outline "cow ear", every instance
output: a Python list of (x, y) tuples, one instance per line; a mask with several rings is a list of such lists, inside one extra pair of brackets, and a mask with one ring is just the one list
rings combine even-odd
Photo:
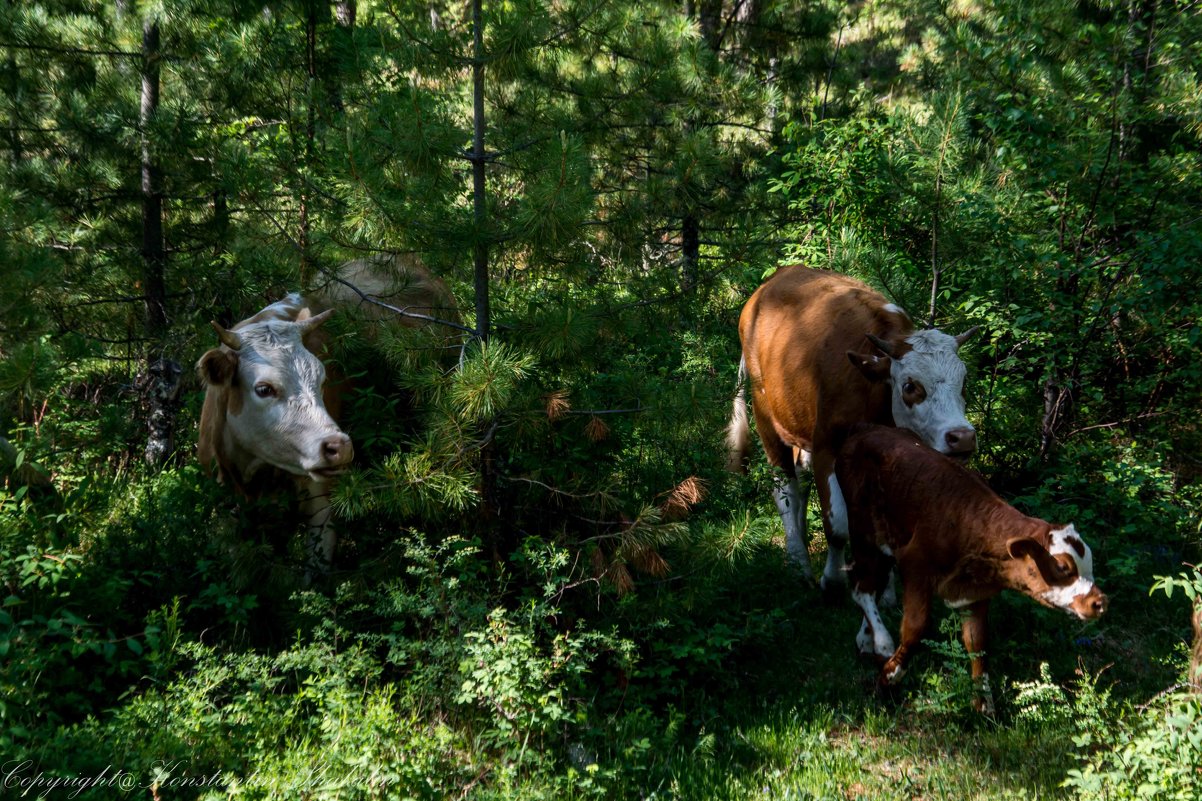
[(1035, 564), (1045, 582), (1049, 584), (1056, 583), (1061, 577), (1059, 573), (1055, 559), (1043, 545), (1033, 538), (1029, 537), (1021, 537), (1012, 539), (1007, 542), (1007, 550), (1011, 557), (1015, 559), (1031, 558)]
[(236, 373), (238, 365), (238, 353), (219, 348), (215, 348), (206, 352), (197, 363), (197, 372), (202, 382), (208, 385), (229, 385)]
[(880, 357), (851, 351), (847, 351), (848, 360), (870, 381), (881, 381), (887, 379), (890, 374), (891, 360), (887, 357)]

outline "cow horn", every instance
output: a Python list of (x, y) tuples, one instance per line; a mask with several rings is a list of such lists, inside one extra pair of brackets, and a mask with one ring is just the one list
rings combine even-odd
[(955, 341), (958, 349), (961, 346), (981, 329), (979, 325), (970, 328), (961, 334), (955, 337)]
[(329, 309), (321, 313), (303, 320), (299, 320), (297, 324), (300, 328), (302, 336), (306, 335), (326, 322), (333, 313), (333, 309)]
[(236, 332), (226, 329), (215, 321), (211, 321), (210, 324), (216, 332), (221, 343), (226, 346), (235, 351), (239, 350), (242, 344), (240, 337)]
[(866, 336), (878, 349), (886, 355), (892, 357), (894, 356), (894, 346), (890, 343), (878, 337), (871, 333), (866, 334)]

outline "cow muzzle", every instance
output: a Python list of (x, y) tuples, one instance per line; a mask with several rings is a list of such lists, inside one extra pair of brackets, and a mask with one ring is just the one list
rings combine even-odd
[(1083, 620), (1093, 620), (1104, 614), (1108, 607), (1108, 597), (1095, 585), (1089, 591), (1073, 599), (1071, 606), (1071, 611)]
[(943, 453), (962, 462), (967, 462), (976, 451), (977, 441), (975, 429), (968, 427), (962, 427), (949, 430), (944, 434)]
[(323, 438), (319, 446), (319, 462), (307, 470), (315, 480), (328, 480), (346, 471), (353, 459), (354, 453), (352, 439), (344, 433), (340, 432)]

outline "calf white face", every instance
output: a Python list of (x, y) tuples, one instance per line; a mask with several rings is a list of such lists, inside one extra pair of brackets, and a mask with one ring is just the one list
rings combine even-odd
[(341, 431), (326, 409), (322, 394), (326, 367), (304, 346), (303, 337), (325, 320), (328, 313), (299, 322), (270, 320), (244, 325), (235, 331), (217, 330), (227, 349), (210, 350), (200, 361), (201, 375), (210, 384), (224, 386), (227, 392), (224, 425), (225, 446), (238, 449), (242, 469), (246, 478), (264, 464), (317, 481), (326, 481), (346, 469), (354, 455), (350, 438)]
[(1107, 609), (1108, 599), (1094, 583), (1092, 551), (1071, 524), (1050, 532), (1050, 545), (1046, 549), (1034, 539), (1023, 538), (1010, 541), (1007, 546), (1011, 556), (1018, 559), (1031, 559), (1038, 574), (1029, 574), (1026, 593), (1046, 605), (1061, 609), (1085, 620), (1097, 618)]
[(848, 353), (852, 361), (869, 379), (887, 380), (891, 387), (891, 406), (895, 425), (914, 431), (928, 446), (939, 452), (967, 459), (976, 449), (976, 431), (966, 417), (965, 387), (966, 369), (956, 350), (976, 329), (954, 338), (934, 328), (913, 333), (901, 344), (886, 342), (870, 335), (869, 339), (890, 358), (867, 357), (862, 354)]

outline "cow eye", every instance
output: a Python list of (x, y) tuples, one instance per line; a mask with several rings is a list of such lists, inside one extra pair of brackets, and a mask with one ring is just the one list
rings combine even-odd
[(917, 388), (913, 382), (908, 380), (903, 384), (902, 388), (904, 393), (909, 394), (914, 394)]
[(257, 397), (262, 398), (266, 398), (275, 397), (277, 394), (276, 390), (272, 385), (265, 383), (259, 383), (254, 386), (254, 391)]

